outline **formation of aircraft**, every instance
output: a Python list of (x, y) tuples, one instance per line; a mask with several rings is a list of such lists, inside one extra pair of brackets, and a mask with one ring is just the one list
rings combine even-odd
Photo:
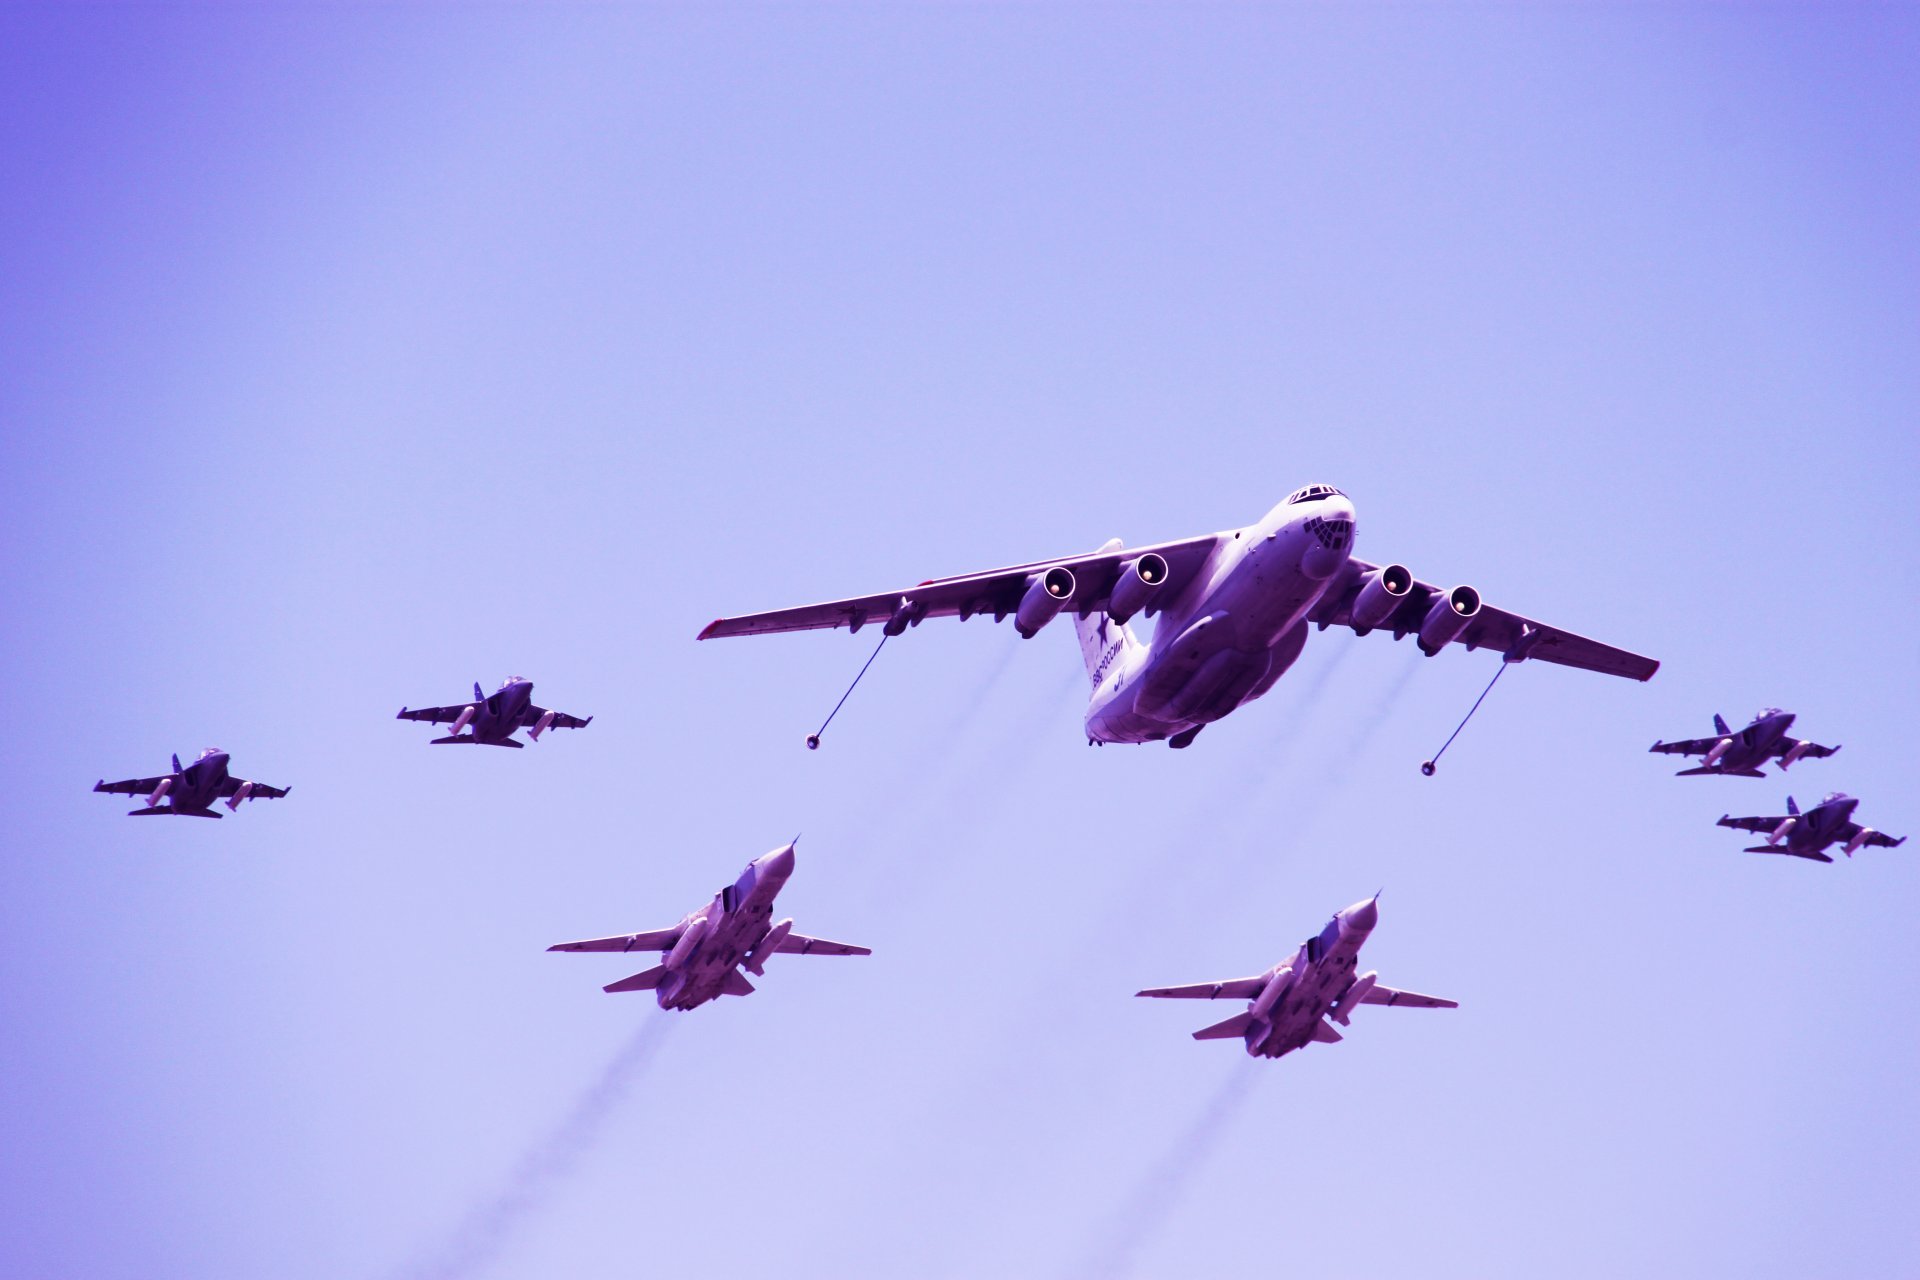
[(656, 950), (664, 953), (662, 963), (603, 987), (609, 993), (654, 989), (660, 1008), (686, 1011), (724, 995), (746, 996), (755, 989), (741, 969), (761, 977), (767, 960), (774, 954), (825, 955), (871, 955), (869, 948), (811, 937), (793, 932), (792, 918), (772, 923), (773, 902), (792, 874), (795, 858), (793, 842), (750, 862), (739, 878), (708, 902), (669, 928), (558, 944), (547, 949), (556, 952), (626, 952)]
[[(1164, 742), (1186, 748), (1202, 728), (1265, 694), (1297, 660), (1311, 627), (1345, 626), (1359, 635), (1386, 629), (1398, 639), (1411, 635), (1429, 658), (1450, 644), (1495, 650), (1509, 663), (1530, 658), (1645, 682), (1658, 670), (1658, 662), (1486, 604), (1471, 585), (1445, 589), (1417, 579), (1400, 563), (1377, 566), (1352, 556), (1356, 519), (1352, 501), (1330, 484), (1300, 488), (1251, 526), (1127, 551), (1117, 538), (1094, 552), (925, 582), (911, 588), (717, 620), (700, 632), (700, 639), (846, 627), (853, 632), (874, 621), (891, 637), (934, 616), (1011, 618), (1019, 635), (1029, 639), (1061, 613), (1072, 613), (1093, 691), (1084, 724), (1090, 744)], [(1129, 624), (1137, 615), (1157, 618), (1152, 643), (1141, 642)]]
[(512, 735), (526, 727), (533, 742), (550, 728), (585, 728), (593, 717), (582, 718), (540, 707), (532, 701), (533, 683), (520, 676), (508, 677), (493, 695), (484, 695), (478, 681), (474, 685), (474, 701), (446, 706), (415, 709), (402, 708), (397, 719), (452, 725), (448, 735), (433, 739), (431, 744), (477, 744), (520, 749), (525, 745)]
[(1379, 983), (1376, 971), (1357, 975), (1358, 953), (1378, 923), (1377, 895), (1337, 912), (1321, 932), (1305, 941), (1294, 955), (1261, 974), (1246, 978), (1143, 990), (1136, 995), (1149, 998), (1244, 999), (1250, 1003), (1245, 1011), (1192, 1033), (1195, 1040), (1242, 1039), (1249, 1055), (1274, 1059), (1313, 1043), (1333, 1043), (1344, 1038), (1331, 1022), (1347, 1027), (1354, 1010), (1362, 1005), (1396, 1005), (1421, 1008), (1457, 1008), (1456, 1001), (1391, 988)]
[(1766, 835), (1765, 843), (1747, 848), (1747, 852), (1774, 853), (1832, 863), (1833, 859), (1823, 851), (1837, 843), (1844, 844), (1844, 853), (1850, 858), (1859, 848), (1869, 846), (1892, 848), (1905, 843), (1905, 837), (1893, 838), (1872, 828), (1860, 826), (1851, 819), (1860, 801), (1846, 793), (1832, 792), (1803, 814), (1791, 796), (1786, 800), (1787, 814), (1735, 818), (1723, 815), (1716, 825)]
[(224, 816), (211, 808), (215, 802), (224, 800), (230, 812), (236, 811), (240, 803), (253, 799), (286, 797), (290, 790), (237, 778), (229, 773), (229, 753), (209, 746), (192, 764), (182, 767), (178, 754), (172, 755), (172, 773), (113, 782), (97, 781), (94, 792), (146, 796), (146, 805), (129, 812), (131, 816), (170, 815), (219, 819)]
[(1762, 709), (1746, 727), (1735, 733), (1718, 713), (1714, 717), (1715, 737), (1668, 742), (1658, 740), (1649, 750), (1654, 753), (1705, 757), (1700, 766), (1681, 770), (1676, 776), (1718, 775), (1763, 778), (1762, 765), (1777, 759), (1783, 773), (1801, 758), (1827, 758), (1838, 752), (1839, 746), (1829, 747), (1788, 736), (1796, 717), (1791, 713), (1771, 707)]

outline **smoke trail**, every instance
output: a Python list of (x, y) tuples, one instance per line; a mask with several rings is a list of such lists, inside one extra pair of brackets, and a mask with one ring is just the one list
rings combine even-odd
[(1141, 1251), (1164, 1226), (1222, 1138), (1231, 1131), (1262, 1064), (1244, 1061), (1225, 1079), (1163, 1153), (1124, 1196), (1104, 1225), (1097, 1243), (1075, 1274), (1085, 1280), (1115, 1280), (1130, 1273)]
[(509, 1173), (501, 1190), (471, 1211), (434, 1258), (417, 1263), (401, 1274), (418, 1280), (450, 1280), (479, 1273), (495, 1260), (510, 1237), (587, 1155), (606, 1128), (609, 1119), (658, 1052), (675, 1020), (662, 1012), (647, 1019), (580, 1096), (557, 1127), (525, 1153)]

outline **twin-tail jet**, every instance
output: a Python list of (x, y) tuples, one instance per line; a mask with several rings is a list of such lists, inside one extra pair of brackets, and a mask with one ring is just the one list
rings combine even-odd
[(653, 989), (661, 1009), (689, 1010), (723, 995), (747, 995), (755, 989), (740, 968), (762, 977), (767, 959), (775, 954), (870, 955), (871, 949), (795, 934), (791, 917), (772, 924), (772, 903), (792, 873), (795, 857), (791, 843), (750, 862), (737, 881), (721, 890), (710, 903), (694, 911), (671, 928), (553, 945), (549, 952), (623, 952), (658, 950), (665, 953), (663, 963), (602, 988), (610, 993)]
[(229, 754), (217, 748), (206, 748), (193, 763), (183, 768), (177, 754), (172, 756), (173, 771), (166, 775), (113, 782), (97, 781), (94, 792), (146, 796), (145, 806), (130, 811), (130, 816), (171, 815), (219, 819), (225, 816), (211, 809), (215, 801), (224, 800), (230, 812), (236, 811), (240, 803), (251, 799), (285, 797), (291, 788), (279, 788), (234, 777), (228, 772)]
[(1356, 976), (1358, 952), (1377, 923), (1377, 896), (1339, 911), (1319, 934), (1307, 940), (1293, 956), (1261, 975), (1225, 981), (1143, 990), (1137, 996), (1158, 998), (1249, 999), (1247, 1011), (1193, 1033), (1195, 1040), (1242, 1038), (1249, 1055), (1276, 1058), (1314, 1042), (1333, 1043), (1344, 1038), (1325, 1018), (1347, 1026), (1354, 1009), (1363, 1004), (1408, 1006), (1422, 1008), (1457, 1008), (1455, 1001), (1399, 990), (1380, 984), (1374, 971)]
[(1780, 854), (1831, 863), (1833, 858), (1824, 852), (1831, 844), (1844, 843), (1843, 852), (1850, 857), (1863, 846), (1894, 848), (1905, 843), (1905, 837), (1893, 838), (1875, 829), (1858, 825), (1851, 819), (1859, 800), (1841, 792), (1833, 792), (1803, 814), (1791, 796), (1787, 800), (1787, 815), (1739, 817), (1722, 816), (1716, 825), (1766, 835), (1766, 843), (1746, 848), (1748, 852)]
[(432, 744), (473, 744), (521, 749), (526, 745), (512, 735), (521, 728), (530, 728), (530, 738), (535, 741), (549, 728), (582, 728), (591, 723), (592, 717), (583, 718), (542, 708), (532, 702), (533, 683), (520, 676), (509, 677), (492, 696), (484, 695), (478, 681), (474, 686), (474, 700), (468, 703), (418, 709), (403, 708), (396, 717), (403, 720), (452, 724), (449, 734), (432, 740)]
[[(1189, 746), (1203, 727), (1261, 696), (1289, 669), (1303, 648), (1310, 624), (1414, 636), (1429, 657), (1452, 643), (1498, 651), (1510, 663), (1530, 658), (1643, 681), (1657, 672), (1658, 662), (1484, 604), (1478, 590), (1464, 584), (1448, 590), (1419, 580), (1397, 562), (1378, 566), (1354, 557), (1355, 506), (1332, 485), (1313, 485), (1293, 493), (1254, 525), (1129, 551), (1116, 539), (1094, 552), (931, 581), (906, 589), (718, 620), (703, 629), (700, 639), (879, 624), (892, 637), (930, 617), (1008, 616), (1026, 639), (1063, 612), (1073, 614), (1093, 691), (1084, 724), (1089, 743), (1166, 742), (1174, 748)], [(1151, 644), (1140, 641), (1128, 625), (1136, 615), (1158, 618)]]
[(1783, 773), (1801, 758), (1828, 758), (1840, 750), (1788, 736), (1796, 715), (1777, 708), (1764, 708), (1740, 732), (1731, 731), (1721, 715), (1714, 715), (1715, 737), (1671, 742), (1657, 741), (1649, 750), (1654, 753), (1705, 757), (1701, 765), (1679, 771), (1676, 776), (1720, 775), (1759, 778), (1765, 776), (1761, 766), (1776, 759)]

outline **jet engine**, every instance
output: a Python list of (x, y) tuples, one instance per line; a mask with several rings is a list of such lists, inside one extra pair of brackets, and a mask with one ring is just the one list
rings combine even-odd
[(675, 971), (684, 965), (709, 929), (709, 919), (703, 916), (690, 924), (676, 943), (664, 962), (666, 968), (670, 971)]
[(1460, 635), (1481, 609), (1480, 594), (1472, 587), (1461, 584), (1434, 601), (1419, 629), (1418, 643), (1422, 652), (1431, 657)]
[(1073, 594), (1077, 586), (1074, 574), (1063, 566), (1056, 566), (1043, 573), (1029, 576), (1027, 589), (1015, 612), (1015, 630), (1024, 638), (1030, 639), (1059, 613)]
[(1411, 573), (1405, 566), (1391, 563), (1366, 576), (1350, 610), (1351, 623), (1358, 634), (1363, 635), (1385, 622), (1410, 592), (1413, 581)]
[(1111, 593), (1107, 613), (1117, 623), (1125, 623), (1145, 607), (1169, 575), (1168, 564), (1159, 554), (1148, 552), (1126, 563)]

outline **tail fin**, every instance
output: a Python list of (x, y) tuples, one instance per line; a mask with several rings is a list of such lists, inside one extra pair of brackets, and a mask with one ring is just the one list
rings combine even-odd
[[(1114, 664), (1140, 643), (1127, 624), (1115, 623), (1104, 611), (1093, 611), (1074, 620), (1090, 683), (1096, 688)], [(1110, 540), (1099, 549), (1103, 552), (1117, 550), (1124, 545), (1118, 538)]]
[(183, 771), (178, 754), (174, 753), (171, 758), (172, 768), (173, 772), (177, 774)]
[(1786, 803), (1788, 815), (1796, 817), (1800, 815), (1800, 810), (1792, 796), (1789, 796)]
[(1722, 716), (1716, 713), (1713, 718), (1716, 731), (1720, 736), (1726, 736), (1731, 732), (1727, 724)]
[(480, 682), (476, 681), (473, 686), (474, 692), (474, 698), (476, 702), (483, 702), (487, 699), (483, 691)]

